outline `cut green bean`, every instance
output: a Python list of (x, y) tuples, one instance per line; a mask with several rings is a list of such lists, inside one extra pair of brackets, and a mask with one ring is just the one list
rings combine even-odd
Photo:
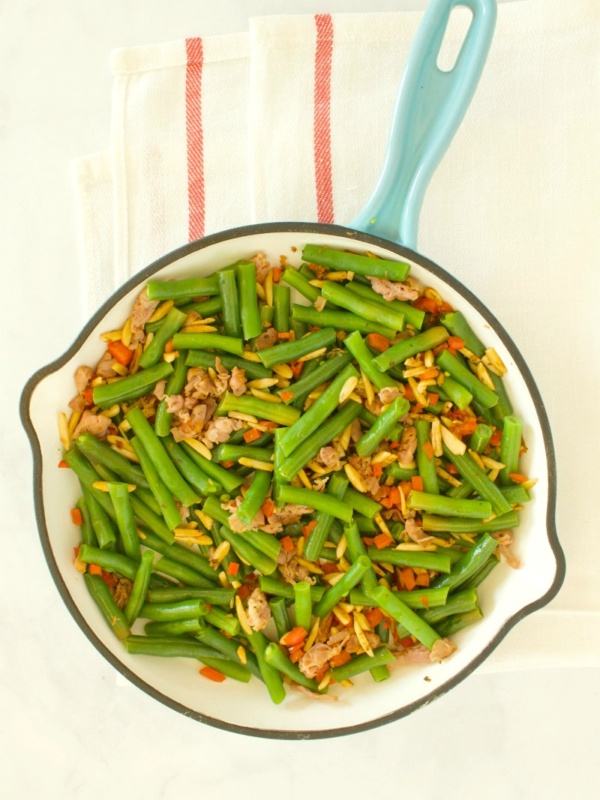
[(286, 600), (282, 597), (274, 597), (268, 601), (272, 616), (276, 629), (278, 638), (281, 639), (285, 633), (291, 630), (291, 624), (288, 613)]
[(258, 307), (257, 291), (256, 286), (256, 267), (254, 263), (250, 261), (239, 262), (237, 275), (239, 290), (239, 302), (243, 331), (244, 339), (248, 340), (256, 337), (260, 335), (262, 331), (262, 324)]
[(141, 552), (139, 538), (137, 534), (137, 528), (131, 503), (127, 483), (107, 483), (109, 492), (115, 511), (117, 523), (120, 532), (121, 542), (125, 555), (136, 561), (140, 561), (141, 557)]
[(453, 498), (412, 490), (407, 499), (408, 508), (436, 514), (485, 520), (492, 516), (492, 507), (488, 501)]
[(444, 396), (454, 403), (457, 408), (464, 411), (471, 403), (473, 399), (472, 393), (459, 382), (449, 377), (445, 377), (442, 385), (440, 388), (440, 396)]
[[(293, 586), (278, 579), (262, 575), (259, 579), (259, 587), (266, 594), (282, 598), (289, 601), (294, 601), (294, 595)], [(325, 587), (316, 585), (311, 587), (311, 596), (313, 603), (318, 602), (322, 597), (325, 591)]]
[(282, 673), (295, 683), (305, 687), (314, 692), (318, 692), (318, 684), (315, 680), (307, 678), (301, 671), (297, 664), (292, 663), (287, 655), (286, 656), (276, 643), (271, 642), (266, 647), (264, 653), (265, 661), (276, 670)]
[(124, 611), (125, 618), (130, 626), (135, 622), (139, 615), (140, 611), (146, 600), (152, 572), (154, 555), (151, 550), (145, 550), (141, 555), (141, 560), (134, 579), (130, 595), (127, 601)]
[(287, 363), (304, 357), (324, 348), (332, 348), (336, 342), (336, 334), (334, 328), (328, 327), (309, 334), (295, 341), (276, 345), (259, 351), (258, 354), (264, 366), (270, 368), (282, 363)]
[(262, 632), (253, 630), (248, 636), (250, 644), (254, 650), (262, 678), (268, 691), (272, 701), (276, 704), (280, 703), (285, 699), (286, 693), (282, 679), (279, 670), (268, 662), (266, 656), (266, 650), (269, 645), (269, 641)]
[(459, 473), (474, 489), (483, 499), (491, 503), (493, 512), (498, 516), (511, 511), (512, 507), (499, 488), (495, 483), (490, 480), (471, 456), (467, 453), (461, 455), (453, 453), (444, 444), (444, 454), (449, 461), (457, 468)]
[[(430, 437), (431, 429), (431, 423), (423, 419), (414, 419), (414, 426), (417, 438), (417, 446), (416, 457), (418, 472), (422, 479), (423, 483), (424, 491), (431, 494), (439, 494), (440, 489), (438, 476), (436, 470), (436, 464)], [(425, 449), (428, 444), (429, 452)]]
[(149, 488), (148, 484), (141, 468), (114, 450), (107, 443), (100, 440), (91, 434), (86, 432), (79, 435), (75, 441), (77, 447), (85, 455), (103, 464), (110, 469), (122, 480), (139, 488)]
[(449, 333), (443, 326), (436, 326), (401, 341), (386, 350), (374, 359), (374, 363), (379, 370), (385, 371), (399, 364), (403, 364), (406, 359), (420, 352), (433, 349), (447, 340)]
[[(210, 626), (200, 623), (199, 629), (195, 636), (198, 641), (205, 645), (213, 648), (232, 661), (238, 663), (243, 663), (250, 672), (262, 681), (262, 675), (257, 660), (253, 652), (244, 647), (238, 640), (224, 634)], [(240, 646), (244, 650), (246, 661), (242, 662), (240, 658), (239, 652)]]
[(122, 576), (134, 581), (138, 568), (138, 562), (120, 553), (108, 550), (97, 548), (90, 545), (80, 544), (78, 551), (78, 559), (84, 563), (89, 564), (95, 564), (99, 566), (104, 570), (111, 573), (115, 572)]
[(239, 620), (231, 612), (227, 612), (220, 608), (212, 607), (205, 616), (204, 619), (213, 626), (223, 631), (226, 635), (233, 636), (237, 636), (240, 631), (240, 627)]
[(238, 356), (242, 356), (243, 352), (243, 339), (210, 332), (212, 333), (178, 333), (173, 336), (173, 345), (176, 350), (213, 350), (222, 351)]
[(129, 635), (124, 640), (124, 644), (128, 653), (164, 657), (182, 657), (203, 660), (207, 658), (218, 658), (220, 663), (226, 661), (225, 656), (212, 648), (204, 645), (192, 638), (174, 637), (151, 637), (139, 635)]
[(139, 438), (136, 436), (131, 439), (131, 444), (138, 457), (147, 480), (151, 488), (152, 493), (158, 503), (165, 522), (171, 531), (182, 525), (182, 521), (177, 504), (170, 491), (160, 477), (156, 467)]
[(197, 618), (156, 622), (148, 622), (144, 627), (144, 631), (145, 635), (154, 637), (183, 636), (196, 633), (201, 629), (202, 625), (199, 617)]
[(236, 338), (241, 338), (243, 334), (240, 315), (239, 298), (236, 274), (234, 269), (221, 270), (217, 274), (218, 284), (221, 300), (223, 323), (225, 335)]
[(513, 407), (502, 378), (490, 371), (489, 372), (490, 377), (494, 386), (494, 391), (499, 398), (498, 403), (494, 406), (493, 411), (494, 416), (500, 423), (505, 417), (513, 414)]
[(240, 458), (247, 458), (254, 459), (265, 462), (273, 461), (274, 453), (273, 449), (264, 448), (257, 446), (253, 443), (252, 445), (232, 445), (227, 442), (216, 447), (212, 452), (212, 460), (218, 462), (239, 461)]
[(373, 357), (365, 342), (357, 330), (344, 339), (343, 344), (357, 361), (361, 369), (378, 390), (388, 387), (399, 387), (398, 382), (374, 366), (374, 362)]
[(282, 275), (282, 280), (312, 303), (321, 296), (319, 289), (312, 285), (307, 278), (294, 268), (288, 267), (284, 271)]
[(522, 419), (509, 415), (504, 418), (502, 436), (500, 448), (500, 460), (505, 466), (500, 472), (499, 477), (500, 483), (505, 486), (513, 484), (509, 474), (519, 472), (519, 457), (520, 453), (523, 423)]
[(309, 489), (296, 487), (289, 485), (283, 485), (279, 487), (278, 498), (279, 502), (304, 505), (316, 510), (323, 511), (345, 522), (350, 522), (352, 518), (352, 509), (345, 503), (329, 495)]
[(156, 588), (151, 588), (148, 593), (147, 602), (171, 602), (186, 599), (199, 598), (212, 605), (218, 605), (229, 608), (233, 600), (235, 594), (235, 590), (226, 588), (216, 587), (207, 588), (185, 587), (178, 587)]
[(276, 331), (282, 333), (290, 331), (290, 288), (280, 283), (273, 284), (273, 294), (274, 312), (273, 325)]
[(210, 494), (214, 494), (220, 491), (220, 486), (208, 476), (184, 450), (182, 446), (176, 443), (172, 436), (168, 435), (163, 439), (167, 452), (175, 465), (184, 478), (201, 496), (205, 497)]
[(344, 285), (348, 290), (368, 300), (393, 309), (399, 313), (404, 314), (406, 324), (410, 324), (415, 328), (419, 330), (422, 328), (425, 316), (425, 312), (415, 307), (408, 302), (396, 300), (389, 301), (369, 287), (354, 280)]
[(192, 312), (196, 312), (203, 319), (209, 318), (221, 312), (221, 300), (220, 296), (213, 296), (208, 299), (196, 302), (194, 301), (184, 303), (178, 306), (180, 310), (188, 314)]
[(95, 495), (87, 487), (82, 486), (83, 495), (88, 509), (91, 526), (98, 545), (101, 549), (111, 550), (116, 546), (117, 540), (117, 536), (111, 520), (108, 514), (98, 501)]
[(243, 483), (243, 478), (238, 475), (231, 469), (227, 469), (212, 461), (207, 459), (184, 440), (181, 444), (183, 450), (188, 457), (211, 479), (216, 482), (227, 492), (232, 492)]
[(256, 470), (251, 484), (247, 490), (244, 498), (238, 507), (236, 513), (239, 520), (244, 527), (250, 527), (254, 519), (260, 510), (261, 506), (268, 494), (271, 483), (271, 473), (264, 470)]
[(160, 327), (154, 335), (152, 339), (138, 360), (138, 364), (141, 368), (146, 369), (153, 366), (159, 362), (162, 358), (166, 344), (176, 334), (186, 321), (187, 315), (175, 307), (172, 307), (167, 314)]
[(247, 683), (250, 681), (252, 674), (246, 666), (223, 658), (218, 654), (220, 658), (206, 657), (201, 658), (200, 661), (206, 666), (221, 672), (221, 674), (227, 677), (240, 682)]
[(367, 571), (371, 568), (372, 564), (371, 560), (367, 556), (361, 555), (357, 559), (344, 574), (342, 578), (335, 584), (326, 589), (321, 599), (314, 607), (314, 615), (322, 619), (327, 615), (342, 598), (348, 594), (350, 590), (360, 582)]
[(114, 634), (122, 641), (131, 634), (130, 628), (123, 613), (114, 600), (110, 590), (103, 580), (99, 575), (93, 575), (86, 572), (84, 578), (88, 591)]
[[(212, 579), (198, 572), (188, 565), (164, 556), (155, 563), (154, 571), (164, 574), (190, 586), (200, 588), (210, 588)], [(198, 555), (192, 551), (192, 555)]]
[(470, 438), (468, 448), (479, 454), (483, 453), (491, 438), (493, 431), (491, 427), (483, 423), (479, 423)]
[(207, 558), (203, 555), (185, 546), (175, 543), (167, 543), (156, 535), (148, 531), (140, 531), (139, 535), (141, 540), (142, 544), (159, 553), (169, 561), (177, 562), (188, 567), (196, 573), (201, 575), (214, 585), (218, 583), (218, 578), (215, 571), (211, 568)]
[(285, 390), (291, 396), (283, 402), (291, 403), (295, 406), (302, 407), (307, 397), (315, 388), (328, 381), (335, 376), (351, 361), (352, 357), (350, 353), (336, 353), (319, 364), (311, 372), (307, 372), (308, 366), (316, 362), (311, 361), (307, 362), (305, 367), (299, 380), (292, 384), (289, 388), (278, 390), (279, 395)]
[(156, 411), (154, 427), (157, 436), (164, 437), (169, 434), (171, 426), (173, 414), (167, 410), (167, 397), (173, 395), (177, 395), (182, 393), (187, 379), (186, 351), (181, 351), (178, 357), (173, 363), (173, 371), (168, 380), (165, 387), (165, 397), (160, 401)]
[(232, 411), (249, 414), (264, 420), (272, 421), (282, 425), (291, 425), (299, 418), (300, 413), (297, 409), (281, 403), (274, 403), (260, 399), (250, 395), (243, 395), (236, 397), (233, 393), (227, 392), (215, 412), (216, 416), (223, 416)]
[(208, 609), (206, 603), (200, 599), (190, 599), (169, 603), (144, 603), (141, 608), (139, 615), (141, 618), (155, 621), (173, 621), (189, 619), (196, 619), (207, 614)]
[[(315, 516), (317, 523), (311, 531), (305, 543), (304, 552), (304, 557), (310, 561), (316, 561), (319, 557), (326, 541), (334, 521), (334, 517), (326, 512), (320, 511)], [(338, 500), (343, 500), (349, 481), (345, 474), (338, 472), (332, 474), (328, 484), (325, 493)]]
[[(91, 520), (88, 505), (85, 496), (83, 496), (76, 502), (76, 508), (78, 508), (81, 514), (82, 520), (80, 528), (80, 536), (82, 543), (94, 546), (98, 544)], [(86, 492), (85, 491), (82, 486), (82, 492)]]
[(479, 540), (476, 545), (460, 558), (453, 566), (451, 573), (445, 575), (441, 575), (435, 578), (431, 585), (432, 588), (447, 587), (452, 591), (454, 591), (472, 577), (487, 561), (492, 556), (496, 549), (498, 544), (493, 538), (486, 533), (484, 533)]
[(107, 408), (115, 404), (137, 399), (152, 391), (158, 382), (169, 377), (173, 370), (172, 365), (163, 361), (147, 369), (138, 371), (133, 375), (126, 376), (112, 382), (99, 385), (93, 389), (93, 403), (103, 408)]
[(221, 535), (228, 541), (233, 549), (242, 560), (247, 562), (264, 575), (270, 575), (276, 570), (276, 562), (254, 547), (245, 539), (243, 534), (235, 533), (224, 523), (220, 530)]
[(162, 301), (169, 300), (192, 299), (198, 297), (208, 297), (218, 295), (219, 291), (216, 273), (207, 277), (176, 280), (158, 281), (149, 281), (147, 284), (147, 294), (149, 299)]
[[(344, 527), (344, 531), (349, 559), (352, 563), (356, 562), (361, 556), (368, 556), (367, 549), (365, 544), (360, 534), (358, 525), (354, 522)], [(372, 565), (365, 573), (361, 580), (361, 587), (364, 593), (368, 594), (369, 591), (377, 585), (378, 581)], [(352, 589), (350, 594), (356, 590)]]
[(363, 458), (370, 456), (398, 422), (410, 410), (410, 402), (402, 396), (398, 396), (381, 414), (373, 426), (366, 432), (361, 437), (356, 444), (357, 454)]
[(436, 362), (439, 368), (445, 373), (447, 373), (459, 383), (463, 385), (472, 395), (474, 399), (486, 408), (493, 408), (498, 402), (498, 395), (486, 386), (470, 371), (468, 367), (464, 366), (458, 358), (450, 353), (449, 350), (443, 350), (437, 355)]
[(461, 311), (452, 311), (442, 316), (440, 321), (453, 335), (458, 337), (465, 343), (465, 347), (477, 356), (482, 357), (485, 352), (485, 347), (471, 328)]
[(426, 513), (422, 515), (422, 527), (424, 531), (437, 533), (442, 532), (476, 533), (483, 532), (491, 532), (502, 530), (510, 529), (518, 526), (518, 513), (512, 510), (494, 518), (488, 522), (483, 522), (477, 519), (471, 519), (456, 517), (445, 517)]
[(231, 355), (220, 353), (217, 355), (197, 350), (192, 350), (187, 353), (186, 360), (186, 366), (197, 366), (205, 368), (216, 368), (216, 358), (218, 357), (223, 367), (231, 370), (236, 367), (245, 371), (247, 379), (259, 379), (272, 377), (272, 371), (268, 369), (261, 364)]
[(401, 600), (392, 591), (381, 585), (371, 591), (371, 595), (381, 608), (421, 642), (427, 649), (432, 650), (434, 643), (440, 639), (440, 635), (413, 610)]
[(293, 585), (294, 595), (294, 605), (296, 625), (303, 628), (307, 631), (310, 631), (311, 627), (312, 612), (311, 585), (308, 581), (298, 581)]
[(408, 566), (421, 568), (446, 573), (450, 572), (452, 565), (450, 556), (444, 552), (408, 551), (385, 548), (379, 549), (375, 547), (367, 547), (367, 553), (372, 562), (389, 564), (402, 567)]
[(385, 308), (378, 303), (367, 300), (350, 291), (336, 282), (330, 281), (325, 281), (322, 290), (322, 296), (336, 305), (366, 320), (383, 326), (395, 332), (404, 329), (404, 315), (392, 308)]
[(395, 657), (391, 651), (385, 646), (381, 646), (373, 650), (373, 657), (365, 653), (356, 656), (341, 666), (333, 668), (330, 674), (332, 679), (337, 683), (353, 678), (362, 673), (368, 671), (390, 664), (395, 661)]
[(320, 311), (311, 306), (292, 304), (292, 318), (312, 326), (329, 327), (344, 331), (359, 331), (365, 334), (378, 333), (390, 339), (395, 335), (395, 329), (384, 327), (383, 324), (367, 320), (362, 317), (348, 311), (326, 308)]
[(381, 504), (366, 495), (359, 492), (351, 487), (349, 487), (344, 496), (344, 501), (352, 509), (368, 519), (373, 519), (376, 514), (380, 512), (382, 508)]
[(405, 262), (400, 262), (377, 258), (333, 249), (328, 247), (311, 244), (306, 244), (302, 252), (302, 258), (307, 262), (317, 264), (335, 271), (349, 271), (371, 277), (376, 277), (394, 281), (404, 281), (410, 271), (410, 265)]

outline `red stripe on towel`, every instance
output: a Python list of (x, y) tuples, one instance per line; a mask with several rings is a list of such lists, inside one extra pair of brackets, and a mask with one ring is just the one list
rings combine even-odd
[(202, 113), (202, 81), (203, 59), (203, 44), (201, 38), (186, 39), (186, 126), (187, 148), (189, 227), (189, 240), (192, 241), (203, 237), (205, 232), (205, 196), (204, 173), (204, 151)]
[(331, 224), (334, 220), (331, 153), (330, 107), (331, 103), (331, 72), (333, 41), (333, 26), (331, 14), (316, 14), (315, 19), (317, 36), (316, 43), (314, 87), (314, 152), (317, 213), (318, 222)]

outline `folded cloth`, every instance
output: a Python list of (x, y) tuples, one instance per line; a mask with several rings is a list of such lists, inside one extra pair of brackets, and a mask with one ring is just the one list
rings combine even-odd
[[(592, 405), (598, 393), (597, 360), (582, 360), (590, 348), (585, 326), (558, 330), (557, 306), (577, 311), (578, 320), (597, 320), (594, 287), (598, 288), (600, 184), (597, 132), (600, 126), (600, 7), (596, 0), (526, 0), (500, 5), (492, 49), (472, 106), (430, 186), (421, 217), (419, 250), (452, 272), (490, 307), (515, 339), (535, 376), (551, 417), (560, 474), (568, 501), (559, 506), (557, 524), (569, 565), (564, 588), (553, 603), (520, 623), (480, 669), (486, 671), (546, 666), (599, 666), (600, 589), (596, 574), (597, 539), (590, 523), (590, 498), (596, 498), (594, 448), (589, 446), (589, 421), (597, 416)], [(264, 17), (251, 20), (249, 33), (116, 51), (113, 136), (110, 162), (105, 155), (79, 160), (77, 168), (84, 269), (89, 274), (87, 308), (91, 310), (127, 277), (168, 250), (211, 232), (249, 222), (292, 219), (348, 223), (368, 198), (381, 168), (390, 121), (404, 61), (421, 17), (419, 13)], [(446, 39), (450, 51), (462, 37), (459, 18)], [(572, 264), (574, 277), (564, 275)]]

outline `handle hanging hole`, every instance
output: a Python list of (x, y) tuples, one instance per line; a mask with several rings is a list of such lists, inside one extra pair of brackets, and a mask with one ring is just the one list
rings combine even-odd
[(470, 8), (463, 6), (456, 6), (451, 12), (436, 63), (438, 68), (443, 72), (450, 72), (454, 67), (464, 43), (473, 19), (473, 14)]

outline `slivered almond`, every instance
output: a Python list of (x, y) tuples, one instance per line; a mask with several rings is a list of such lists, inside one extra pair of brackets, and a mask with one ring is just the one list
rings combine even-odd
[(323, 355), (327, 352), (327, 347), (322, 347), (296, 360), (299, 362), (304, 362), (312, 360), (318, 358)]
[(236, 653), (239, 659), (242, 664), (246, 664), (247, 662), (247, 652), (243, 645), (241, 645), (237, 648)]
[[(386, 523), (380, 513), (376, 513), (374, 516), (374, 520), (382, 532), (390, 536), (391, 537), (392, 535)], [(402, 494), (402, 492), (399, 493)]]
[(306, 488), (311, 489), (313, 488), (311, 483), (304, 469), (300, 469), (297, 475), (302, 483)]
[(507, 372), (507, 368), (497, 352), (494, 348), (487, 348), (482, 359), (488, 369), (489, 370), (501, 378)]
[(479, 380), (488, 388), (492, 391), (496, 391), (492, 380), (483, 362), (479, 362), (476, 367), (476, 374)]
[(161, 319), (168, 314), (168, 313), (174, 305), (173, 300), (167, 300), (160, 304), (154, 311), (147, 321), (147, 322), (152, 323), (157, 321)]
[(280, 397), (261, 390), (254, 388), (250, 389), (252, 395), (259, 399), (275, 404), (278, 404), (282, 402)]
[(375, 398), (375, 394), (373, 386), (370, 380), (361, 368), (360, 372), (361, 376), (361, 380), (362, 386), (364, 390), (366, 398), (369, 404), (373, 403)]
[(434, 456), (440, 458), (443, 454), (441, 423), (439, 419), (436, 416), (431, 423), (431, 440)]
[(443, 441), (451, 452), (455, 454), (462, 455), (466, 452), (467, 448), (466, 444), (453, 434), (449, 429), (444, 426), (441, 426), (441, 434)]
[(332, 271), (327, 273), (327, 280), (336, 281), (344, 281), (349, 280), (347, 271)]
[(322, 569), (312, 562), (309, 561), (300, 557), (298, 559), (298, 563), (305, 567), (309, 572), (320, 575), (324, 574)]
[(390, 452), (383, 450), (376, 453), (371, 459), (371, 465), (379, 464), (383, 467), (385, 467), (397, 460), (396, 456)]
[(347, 547), (347, 543), (345, 534), (343, 534), (338, 543), (336, 549), (336, 557), (338, 560), (342, 558), (346, 551)]
[(359, 643), (362, 648), (367, 655), (373, 657), (373, 651), (364, 632), (356, 620), (355, 618), (353, 626)]
[(138, 455), (124, 447), (122, 447), (115, 445), (111, 445), (111, 449), (118, 453), (130, 461), (137, 464), (139, 463)]
[(184, 442), (201, 455), (208, 460), (212, 460), (212, 454), (209, 448), (208, 448), (202, 443), (195, 439), (185, 439)]
[(265, 291), (265, 301), (268, 306), (273, 306), (273, 271), (269, 270), (266, 275), (263, 286)]
[(116, 374), (122, 377), (128, 376), (129, 372), (127, 367), (123, 365), (116, 361), (111, 362), (111, 367)]
[(70, 447), (71, 443), (71, 437), (69, 431), (68, 421), (65, 412), (60, 412), (58, 416), (58, 426), (60, 439), (63, 446), (67, 451)]
[(502, 470), (506, 465), (487, 456), (483, 455), (481, 457), (482, 462), (487, 468), (491, 469)]
[(128, 347), (130, 346), (132, 337), (132, 320), (130, 316), (126, 321), (121, 332), (121, 339), (124, 345)]
[(112, 331), (108, 331), (100, 335), (100, 339), (104, 342), (111, 342), (120, 341), (122, 336), (122, 330), (114, 330)]
[(355, 610), (353, 614), (355, 620), (363, 631), (372, 631), (373, 629), (365, 616), (361, 611)]
[(256, 290), (257, 294), (261, 300), (266, 301), (266, 295), (264, 287), (257, 281), (256, 284)]
[(108, 418), (112, 418), (120, 413), (120, 408), (119, 404), (115, 404), (107, 409), (103, 409), (99, 414)]
[(339, 621), (343, 625), (349, 625), (352, 620), (351, 616), (350, 616), (339, 603), (333, 608), (333, 612)]
[[(102, 492), (109, 492), (108, 482), (104, 481), (96, 481), (92, 483), (92, 487)], [(133, 492), (136, 488), (136, 484), (127, 484), (127, 488), (129, 493)]]
[(306, 653), (310, 648), (311, 648), (315, 641), (318, 634), (319, 629), (320, 625), (320, 620), (317, 618), (314, 623), (308, 636), (304, 644), (304, 649)]
[(278, 378), (264, 378), (260, 379), (256, 379), (252, 380), (247, 383), (247, 387), (251, 389), (265, 389), (269, 388), (278, 384)]
[(214, 524), (214, 520), (199, 509), (196, 509), (194, 513), (207, 530), (211, 530)]
[(247, 360), (257, 363), (262, 363), (260, 357), (257, 353), (247, 350), (243, 352), (242, 357)]
[(357, 385), (359, 380), (357, 376), (352, 376), (346, 380), (339, 394), (338, 399), (338, 404), (341, 404), (347, 400), (353, 392)]
[(210, 333), (215, 332), (218, 330), (215, 326), (208, 324), (204, 321), (187, 325), (181, 329), (181, 333)]
[(247, 614), (243, 606), (242, 601), (238, 594), (235, 597), (235, 603), (236, 613), (241, 626), (244, 631), (248, 636), (252, 636), (253, 632), (249, 622)]
[(252, 424), (256, 427), (259, 427), (258, 420), (255, 416), (241, 412), (231, 411), (227, 414), (230, 418), (248, 422)]
[(356, 490), (362, 493), (367, 493), (367, 488), (361, 476), (356, 469), (350, 464), (348, 463), (344, 465), (344, 470), (350, 482)]
[(212, 567), (216, 569), (226, 557), (230, 551), (231, 547), (229, 541), (222, 541), (215, 549), (211, 555), (209, 559)]
[(263, 471), (273, 472), (274, 468), (273, 463), (266, 462), (251, 458), (241, 457), (238, 462), (244, 466)]
[(291, 380), (294, 376), (291, 367), (287, 364), (278, 364), (273, 367), (273, 371), (279, 376), (287, 380)]
[(69, 437), (71, 437), (82, 415), (82, 411), (74, 410), (71, 414), (68, 421), (68, 427)]

